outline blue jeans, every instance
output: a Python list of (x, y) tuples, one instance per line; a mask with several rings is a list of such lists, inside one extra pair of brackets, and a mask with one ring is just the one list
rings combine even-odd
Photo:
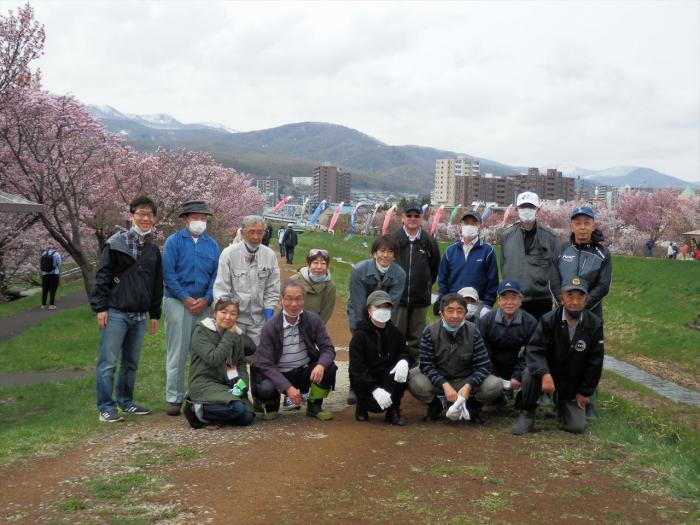
[(98, 360), (96, 371), (96, 389), (97, 407), (100, 412), (116, 409), (112, 395), (114, 388), (114, 378), (118, 357), (120, 362), (120, 366), (116, 391), (117, 405), (122, 408), (126, 408), (133, 404), (133, 394), (142, 343), (146, 330), (146, 320), (134, 321), (124, 312), (110, 308), (108, 312), (107, 326), (101, 330)]
[(242, 426), (249, 426), (253, 421), (255, 414), (247, 410), (245, 404), (239, 400), (234, 400), (227, 404), (202, 404), (203, 413), (203, 417), (208, 421), (216, 423), (228, 424)]

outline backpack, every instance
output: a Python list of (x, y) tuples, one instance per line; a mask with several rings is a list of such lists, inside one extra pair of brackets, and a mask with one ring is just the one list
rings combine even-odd
[(42, 272), (51, 272), (55, 270), (55, 262), (53, 254), (55, 252), (49, 252), (47, 249), (42, 255), (40, 261), (40, 268)]

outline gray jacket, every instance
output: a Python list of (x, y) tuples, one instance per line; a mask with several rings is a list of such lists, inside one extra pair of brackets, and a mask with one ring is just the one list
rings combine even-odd
[(277, 305), (280, 295), (280, 272), (277, 257), (273, 251), (264, 245), (260, 245), (252, 262), (247, 262), (248, 253), (244, 242), (239, 242), (231, 245), (224, 249), (220, 255), (216, 279), (213, 288), (214, 303), (222, 296), (227, 296), (238, 302), (239, 308), (238, 322), (249, 325), (261, 325), (264, 321), (264, 309), (273, 309)]
[(536, 224), (535, 238), (529, 251), (525, 250), (523, 230), (518, 222), (505, 230), (501, 237), (501, 268), (503, 280), (511, 279), (519, 281), (524, 301), (548, 299), (558, 300), (561, 286), (559, 271), (559, 239), (553, 231), (538, 222)]

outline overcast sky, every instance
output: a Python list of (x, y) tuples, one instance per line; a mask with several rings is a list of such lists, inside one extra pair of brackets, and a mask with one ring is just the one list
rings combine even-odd
[[(166, 113), (184, 122), (219, 122), (243, 132), (303, 121), (322, 121), (349, 126), (391, 145), (413, 144), (457, 151), (514, 165), (549, 167), (578, 166), (596, 170), (618, 165), (646, 166), (686, 180), (700, 181), (700, 1), (547, 2), (305, 3), (34, 1), (35, 16), (47, 28), (45, 55), (40, 61), (45, 87), (56, 94), (72, 93), (84, 103), (110, 105), (123, 112), (143, 114)], [(3, 14), (21, 2), (0, 0)]]

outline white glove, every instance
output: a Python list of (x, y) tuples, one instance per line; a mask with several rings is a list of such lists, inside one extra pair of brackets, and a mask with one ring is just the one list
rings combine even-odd
[(409, 367), (408, 363), (404, 358), (398, 362), (395, 366), (389, 373), (394, 375), (394, 380), (399, 383), (405, 383), (408, 377)]
[(446, 413), (446, 417), (451, 420), (455, 421), (459, 420), (462, 413), (462, 407), (466, 407), (466, 400), (460, 395), (458, 395), (456, 400), (448, 409)]
[(467, 407), (467, 406), (466, 402), (461, 408), (459, 419), (466, 421), (470, 421), (470, 414)]
[(386, 410), (388, 408), (392, 405), (392, 401), (390, 393), (382, 388), (375, 388), (372, 393), (372, 395), (382, 410)]

